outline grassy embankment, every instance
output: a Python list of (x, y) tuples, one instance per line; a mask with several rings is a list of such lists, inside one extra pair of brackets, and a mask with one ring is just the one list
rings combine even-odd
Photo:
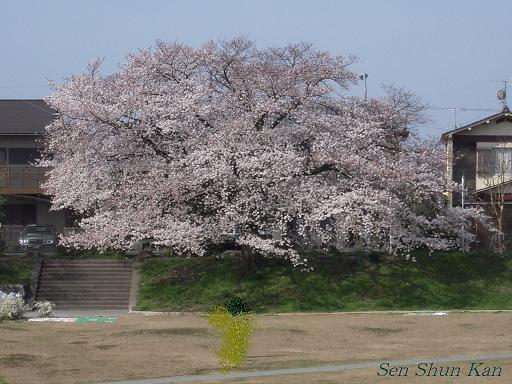
[(512, 309), (512, 255), (500, 256), (486, 252), (465, 254), (457, 252), (435, 254), (431, 256), (416, 255), (417, 261), (372, 262), (366, 256), (361, 263), (350, 262), (344, 255), (319, 258), (311, 257), (312, 272), (303, 272), (289, 267), (286, 263), (268, 260), (259, 271), (240, 278), (237, 259), (193, 258), (188, 259), (174, 258), (149, 260), (142, 268), (137, 310), (189, 310), (206, 311), (214, 305), (223, 303), (233, 296), (241, 296), (257, 312), (398, 310), (443, 309)]
[(109, 249), (103, 252), (98, 251), (93, 249), (87, 250), (76, 249), (70, 248), (66, 248), (58, 246), (54, 254), (49, 255), (45, 256), (45, 260), (53, 259), (68, 260), (73, 260), (100, 259), (104, 259), (123, 260), (127, 258), (123, 251)]
[(29, 284), (31, 278), (32, 268), (34, 264), (35, 259), (31, 258), (21, 258), (16, 260), (3, 258), (0, 254), (0, 284)]
[[(463, 254), (458, 252), (436, 253), (432, 256), (416, 255), (417, 261), (372, 261), (366, 256), (351, 257), (346, 255), (318, 257), (308, 256), (314, 269), (311, 273), (289, 267), (289, 263), (268, 259), (257, 272), (240, 277), (238, 259), (230, 257), (219, 259), (213, 257), (197, 258), (181, 258), (173, 257), (148, 259), (142, 267), (137, 309), (143, 310), (196, 311), (205, 311), (216, 305), (224, 303), (234, 296), (241, 296), (256, 312), (331, 311), (450, 309), (512, 309), (512, 253), (502, 256), (485, 252)], [(4, 260), (0, 256), (0, 284), (29, 283), (33, 262), (30, 258)], [(65, 258), (124, 258), (123, 254), (116, 252), (101, 254), (89, 252), (60, 252), (54, 257)], [(355, 258), (362, 262), (355, 263)]]

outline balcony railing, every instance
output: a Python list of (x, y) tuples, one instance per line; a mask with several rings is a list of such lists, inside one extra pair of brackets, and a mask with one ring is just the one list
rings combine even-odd
[(31, 165), (10, 165), (4, 166), (0, 165), (0, 193), (11, 194), (43, 194), (44, 190), (41, 188), (41, 184), (46, 180), (45, 173), (49, 168), (36, 167)]

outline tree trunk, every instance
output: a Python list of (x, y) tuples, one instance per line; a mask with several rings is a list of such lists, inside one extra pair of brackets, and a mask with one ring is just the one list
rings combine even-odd
[(504, 207), (500, 205), (499, 209), (498, 226), (498, 253), (503, 253), (505, 249), (504, 243), (503, 224), (503, 209)]
[(255, 252), (248, 247), (243, 246), (241, 250), (240, 263), (240, 275), (245, 276), (258, 270), (261, 265), (261, 255)]

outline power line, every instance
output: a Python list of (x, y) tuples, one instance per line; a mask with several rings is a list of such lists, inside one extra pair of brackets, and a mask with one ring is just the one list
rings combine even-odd
[(446, 110), (471, 111), (495, 111), (498, 109), (482, 108), (476, 108), (456, 107), (427, 107), (427, 109), (438, 110)]

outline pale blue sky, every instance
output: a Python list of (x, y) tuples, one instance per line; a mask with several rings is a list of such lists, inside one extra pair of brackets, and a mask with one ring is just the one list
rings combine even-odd
[[(380, 84), (392, 84), (413, 90), (433, 107), (460, 107), (489, 109), (493, 111), (459, 112), (457, 121), (460, 125), (493, 113), (500, 108), (495, 96), (500, 85), (493, 81), (512, 79), (512, 51), (510, 47), (512, 4), (511, 0), (443, 0), (414, 1), (398, 0), (349, 1), (321, 0), (308, 1), (296, 0), (209, 0), (139, 0), (48, 0), (44, 1), (0, 0), (0, 98), (41, 98), (51, 93), (46, 79), (59, 81), (64, 77), (83, 70), (92, 57), (105, 57), (105, 71), (114, 71), (127, 53), (152, 44), (157, 39), (182, 41), (197, 47), (207, 40), (247, 35), (261, 46), (278, 45), (304, 40), (335, 53), (354, 53), (361, 59), (352, 67), (356, 72), (368, 72), (368, 91), (370, 96), (380, 94)], [(423, 135), (437, 135), (453, 126), (453, 111), (432, 110), (428, 113), (433, 122), (421, 128)], [(351, 94), (362, 95), (362, 85), (352, 88)]]

